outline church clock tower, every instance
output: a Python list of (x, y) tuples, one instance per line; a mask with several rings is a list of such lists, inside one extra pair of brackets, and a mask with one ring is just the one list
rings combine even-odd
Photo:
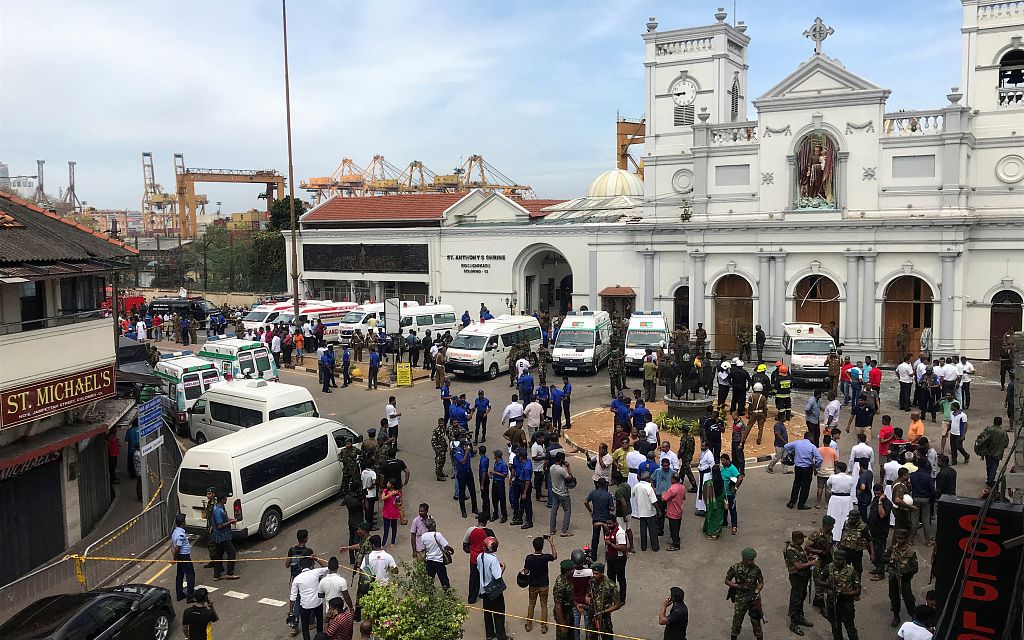
[(648, 216), (678, 216), (679, 206), (692, 190), (692, 168), (693, 124), (698, 123), (705, 112), (711, 125), (746, 121), (747, 81), (747, 47), (751, 39), (745, 35), (746, 26), (741, 22), (734, 26), (726, 22), (727, 13), (720, 7), (711, 25), (658, 32), (658, 23), (651, 17), (644, 35), (646, 80), (645, 197)]

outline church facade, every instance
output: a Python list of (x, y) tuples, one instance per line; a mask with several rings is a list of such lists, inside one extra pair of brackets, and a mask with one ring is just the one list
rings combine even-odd
[[(473, 312), (483, 301), (494, 313), (502, 308), (563, 310), (585, 306), (618, 311), (661, 309), (676, 325), (704, 323), (716, 351), (734, 352), (738, 331), (760, 324), (778, 346), (784, 321), (836, 323), (847, 351), (897, 361), (896, 335), (905, 324), (912, 350), (921, 344), (937, 355), (961, 353), (976, 359), (996, 358), (1004, 332), (1021, 328), (1024, 273), (1024, 11), (1018, 4), (963, 0), (963, 62), (961, 86), (937, 92), (935, 110), (886, 112), (889, 89), (878, 87), (826, 54), (831, 28), (818, 19), (806, 29), (811, 56), (752, 103), (757, 117), (746, 114), (749, 35), (744, 24), (729, 25), (723, 10), (706, 26), (663, 31), (652, 18), (644, 35), (646, 81), (646, 136), (643, 185), (618, 170), (599, 177), (584, 196), (567, 202), (538, 202), (476, 192), (439, 204), (395, 203), (438, 196), (375, 197), (374, 215), (359, 214), (339, 197), (303, 216), (300, 272), (310, 294), (343, 298), (372, 282), (377, 296), (417, 291)], [(422, 256), (415, 270), (394, 258), (369, 265), (364, 257), (341, 260), (363, 244), (392, 247), (392, 253)]]

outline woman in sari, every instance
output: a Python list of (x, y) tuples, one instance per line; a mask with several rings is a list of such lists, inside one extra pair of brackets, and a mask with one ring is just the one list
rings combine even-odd
[(720, 466), (716, 465), (712, 468), (710, 476), (706, 479), (702, 488), (702, 493), (706, 507), (705, 518), (702, 530), (708, 539), (717, 539), (721, 533), (723, 522), (725, 493), (723, 480)]

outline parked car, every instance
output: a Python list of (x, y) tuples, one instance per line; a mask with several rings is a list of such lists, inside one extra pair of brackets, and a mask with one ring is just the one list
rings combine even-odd
[(128, 584), (120, 586), (83, 592), (48, 596), (27, 606), (0, 627), (0, 638), (7, 640), (67, 640), (85, 638), (117, 638), (121, 640), (167, 640), (170, 636), (170, 629), (174, 616), (170, 591), (164, 588), (142, 584)]

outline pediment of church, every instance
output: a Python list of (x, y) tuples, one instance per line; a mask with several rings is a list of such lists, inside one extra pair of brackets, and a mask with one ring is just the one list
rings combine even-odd
[(450, 207), (445, 213), (445, 218), (448, 224), (473, 223), (510, 223), (529, 218), (529, 212), (498, 192), (486, 192), (479, 190), (474, 190), (461, 200)]
[(815, 103), (876, 103), (883, 102), (890, 92), (845, 69), (840, 62), (823, 54), (816, 54), (753, 102), (758, 111), (767, 109), (774, 110), (787, 106), (819, 106)]

